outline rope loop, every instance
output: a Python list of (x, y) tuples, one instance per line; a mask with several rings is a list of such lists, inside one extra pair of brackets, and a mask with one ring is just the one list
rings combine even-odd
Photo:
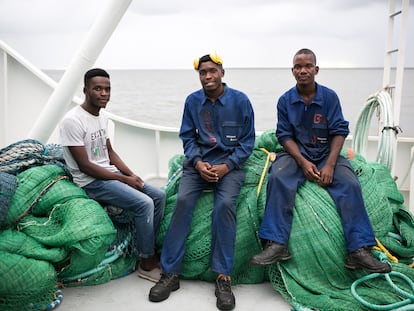
[[(393, 164), (393, 149), (395, 148), (396, 136), (401, 130), (399, 126), (394, 126), (394, 121), (392, 107), (392, 100), (390, 95), (386, 90), (382, 90), (372, 95), (366, 101), (363, 109), (358, 117), (352, 142), (352, 149), (366, 158), (368, 142), (368, 136), (371, 123), (371, 119), (375, 112), (377, 113), (378, 120), (383, 128), (379, 136), (379, 143), (376, 158), (376, 162), (380, 163), (391, 169)], [(389, 129), (394, 131), (395, 135), (390, 135)]]
[[(414, 282), (410, 278), (403, 274), (395, 271), (390, 271), (392, 272), (386, 274), (380, 273), (373, 273), (365, 276), (353, 282), (351, 288), (351, 292), (355, 299), (363, 305), (368, 308), (374, 310), (396, 310), (396, 308), (404, 307), (406, 311), (406, 307), (413, 306), (414, 302)], [(356, 291), (356, 287), (360, 284), (368, 280), (373, 279), (379, 277), (384, 277), (393, 290), (399, 294), (404, 299), (401, 301), (393, 303), (386, 305), (382, 305), (370, 303), (363, 299)], [(410, 286), (412, 293), (410, 293), (400, 288), (392, 281), (391, 276), (400, 278), (406, 282)]]

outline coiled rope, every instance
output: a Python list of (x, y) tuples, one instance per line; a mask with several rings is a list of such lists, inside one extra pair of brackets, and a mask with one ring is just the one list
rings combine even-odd
[(397, 135), (400, 131), (399, 127), (393, 125), (392, 102), (390, 94), (386, 90), (382, 90), (370, 96), (367, 100), (364, 107), (359, 116), (356, 125), (352, 145), (353, 150), (366, 157), (366, 153), (368, 138), (368, 134), (372, 117), (375, 111), (377, 111), (377, 115), (382, 126), (377, 154), (376, 158), (376, 162), (383, 164), (391, 169), (393, 162), (393, 150), (395, 146)]
[(71, 176), (64, 163), (63, 156), (63, 150), (61, 146), (56, 144), (52, 144), (44, 145), (39, 141), (32, 139), (25, 139), (12, 144), (4, 148), (0, 149), (0, 171), (3, 172), (15, 175), (31, 167), (48, 164), (54, 164), (62, 167), (69, 176)]
[[(378, 273), (373, 273), (365, 276), (357, 280), (353, 283), (351, 287), (351, 291), (354, 297), (362, 304), (366, 307), (375, 310), (414, 310), (414, 283), (410, 278), (403, 274), (395, 271), (390, 271), (392, 272), (386, 274)], [(396, 291), (404, 300), (386, 305), (381, 305), (370, 303), (361, 298), (356, 291), (356, 287), (361, 283), (367, 280), (377, 278), (379, 277), (385, 277), (385, 278), (392, 289)], [(391, 276), (400, 278), (406, 282), (410, 287), (413, 293), (409, 293), (404, 290), (400, 288), (392, 281)]]

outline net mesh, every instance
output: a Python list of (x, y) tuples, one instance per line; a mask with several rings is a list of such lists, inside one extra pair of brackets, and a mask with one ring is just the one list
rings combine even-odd
[(0, 273), (1, 277), (0, 288), (0, 310), (14, 311), (29, 310), (42, 310), (46, 309), (49, 302), (53, 301), (56, 289), (57, 277), (55, 269), (49, 262), (26, 257), (18, 254), (10, 253), (0, 250)]

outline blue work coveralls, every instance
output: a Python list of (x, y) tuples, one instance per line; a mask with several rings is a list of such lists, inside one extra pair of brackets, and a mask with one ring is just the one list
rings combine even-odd
[[(243, 164), (253, 151), (255, 139), (254, 114), (250, 101), (244, 93), (225, 86), (224, 92), (214, 103), (209, 100), (202, 89), (191, 94), (186, 99), (180, 131), (180, 137), (183, 142), (185, 158), (183, 165), (183, 173), (180, 181), (176, 205), (163, 244), (161, 255), (161, 264), (163, 272), (168, 273), (180, 274), (185, 250), (186, 239), (191, 225), (193, 212), (198, 198), (206, 188), (213, 188), (214, 196), (214, 207), (212, 215), (211, 264), (212, 271), (230, 276), (232, 270), (236, 230), (236, 200), (244, 181), (244, 175)], [(231, 171), (216, 183), (210, 183), (204, 180), (194, 166), (199, 160), (210, 163), (211, 165), (226, 164)]]
[[(316, 165), (319, 171), (323, 166), (328, 156), (332, 136), (338, 135), (347, 136), (349, 132), (348, 127), (349, 123), (344, 119), (339, 99), (335, 91), (316, 83), (316, 95), (310, 104), (306, 105), (294, 86), (280, 97), (277, 105), (278, 113), (278, 121), (276, 133), (279, 142), (282, 146), (288, 140), (295, 140), (303, 156)], [(291, 229), (296, 191), (306, 180), (302, 170), (291, 155), (286, 152), (281, 152), (269, 170), (265, 211), (259, 234), (260, 238), (284, 244), (288, 244)], [(333, 182), (326, 188), (335, 203), (342, 223), (347, 251), (349, 253), (362, 247), (376, 245), (374, 233), (364, 205), (360, 183), (352, 167), (346, 158), (339, 156), (334, 171)]]

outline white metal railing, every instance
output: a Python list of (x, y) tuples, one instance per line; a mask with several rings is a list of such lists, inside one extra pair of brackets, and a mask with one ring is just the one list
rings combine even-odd
[(0, 146), (2, 147), (26, 138), (37, 117), (51, 94), (57, 83), (44, 73), (25, 59), (2, 41), (0, 39), (0, 54), (2, 60), (0, 64), (0, 113), (0, 129)]
[[(0, 125), (1, 129), (0, 138), (0, 148), (27, 138), (34, 123), (57, 84), (45, 74), (28, 62), (0, 40), (0, 54), (2, 58), (0, 65)], [(182, 144), (178, 136), (178, 128), (173, 128), (153, 125), (131, 120), (112, 114), (108, 113), (111, 123), (111, 135), (114, 147), (118, 153), (133, 170), (145, 179), (156, 178), (166, 178), (168, 174), (168, 163), (172, 156), (182, 153)], [(414, 213), (414, 183), (408, 178), (401, 186), (399, 183), (409, 170), (414, 177), (414, 169), (410, 167), (411, 156), (414, 152), (414, 138), (398, 137), (397, 142), (398, 150), (396, 160), (397, 165), (394, 176), (398, 177), (397, 182), (399, 189), (404, 195), (408, 206)], [(374, 161), (377, 150), (378, 137), (369, 136), (368, 141), (368, 151), (366, 157), (368, 161)], [(45, 143), (59, 143), (56, 127), (60, 120), (55, 119), (48, 122), (53, 122), (55, 129)], [(67, 109), (82, 102), (80, 98), (74, 97)], [(347, 146), (351, 146), (351, 136), (346, 141)]]
[(168, 163), (172, 156), (183, 153), (182, 144), (178, 136), (178, 128), (158, 126), (135, 121), (118, 116), (111, 113), (107, 113), (113, 125), (112, 136), (114, 147), (128, 165), (128, 166), (145, 179), (156, 178), (167, 178), (169, 169)]
[[(57, 83), (43, 72), (26, 60), (4, 42), (0, 40), (0, 53), (2, 61), (0, 67), (0, 148), (25, 139), (31, 138), (29, 134), (53, 91), (57, 87)], [(168, 162), (171, 156), (182, 152), (182, 146), (178, 136), (178, 129), (147, 124), (127, 119), (107, 112), (111, 121), (111, 135), (116, 150), (131, 168), (145, 178), (160, 177), (165, 178), (168, 174)], [(60, 118), (49, 118), (47, 121), (54, 130), (42, 143), (59, 143), (57, 127)], [(65, 106), (66, 110), (83, 101), (80, 97), (73, 97), (70, 104)]]

